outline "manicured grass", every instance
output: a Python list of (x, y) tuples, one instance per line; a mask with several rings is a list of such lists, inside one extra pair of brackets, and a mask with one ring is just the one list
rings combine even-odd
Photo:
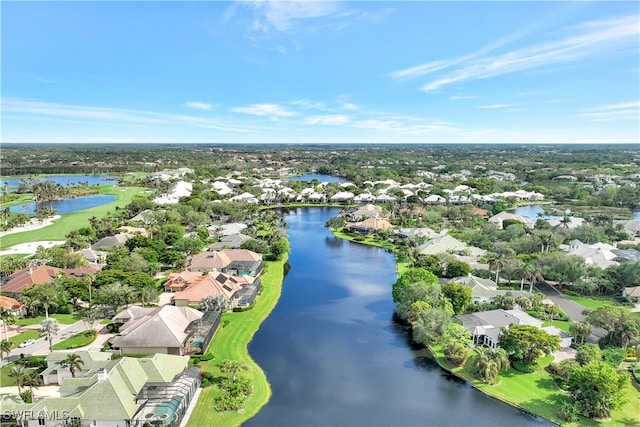
[(15, 361), (4, 366), (0, 369), (0, 383), (2, 387), (16, 386), (17, 384), (15, 378), (9, 376), (11, 369), (15, 364)]
[(567, 321), (557, 321), (553, 320), (555, 321), (546, 321), (543, 323), (543, 327), (552, 326), (554, 326), (566, 332), (569, 332), (569, 326), (571, 322)]
[(100, 194), (112, 194), (116, 196), (116, 201), (104, 205), (84, 210), (67, 214), (62, 214), (60, 218), (50, 225), (41, 229), (11, 234), (2, 237), (0, 244), (0, 249), (5, 249), (17, 244), (35, 241), (61, 240), (65, 240), (67, 234), (72, 231), (83, 227), (89, 225), (88, 220), (93, 217), (103, 217), (109, 212), (115, 211), (116, 206), (123, 207), (127, 205), (134, 197), (147, 189), (139, 187), (120, 187), (116, 185), (100, 186)]
[(90, 344), (96, 339), (97, 335), (96, 331), (92, 330), (85, 330), (71, 337), (53, 345), (52, 348), (54, 350), (61, 350), (77, 348), (85, 346)]
[(491, 396), (560, 425), (599, 426), (625, 426), (638, 424), (638, 409), (640, 405), (640, 394), (630, 383), (625, 390), (628, 401), (623, 407), (611, 412), (612, 420), (600, 422), (583, 418), (577, 423), (567, 423), (558, 418), (557, 413), (562, 401), (572, 401), (571, 397), (557, 387), (549, 374), (543, 368), (553, 361), (553, 356), (542, 357), (538, 361), (539, 368), (536, 372), (529, 374), (522, 373), (512, 368), (502, 373), (497, 385), (487, 385), (475, 379), (473, 373), (472, 360), (470, 356), (463, 367), (454, 367), (445, 360), (441, 347), (436, 345), (432, 349), (440, 365), (469, 382), (476, 388)]
[[(38, 329), (34, 329), (32, 330), (28, 330), (17, 335), (8, 339), (12, 342), (14, 343), (14, 349), (19, 347), (18, 346), (19, 344), (28, 339), (36, 339), (40, 338), (40, 334)], [(24, 349), (28, 349), (28, 346), (27, 348)]]
[[(76, 314), (51, 314), (49, 318), (53, 318), (57, 320), (59, 324), (72, 324), (80, 320), (81, 320), (80, 315)], [(17, 321), (14, 325), (21, 326), (27, 326), (32, 325), (39, 324), (47, 317), (43, 316), (37, 316), (39, 317), (27, 318), (22, 318)]]
[[(335, 236), (355, 243), (359, 243), (374, 246), (381, 247), (386, 249), (395, 250), (396, 246), (392, 243), (387, 241), (382, 241), (378, 239), (369, 237), (360, 236), (356, 236), (340, 231), (332, 229), (331, 231), (333, 232)], [(364, 239), (361, 238), (364, 237)]]
[(595, 309), (602, 306), (613, 306), (618, 304), (616, 302), (608, 299), (600, 299), (588, 298), (576, 296), (566, 295), (569, 299), (577, 303), (589, 308)]
[(247, 346), (260, 325), (264, 321), (275, 306), (281, 294), (285, 260), (274, 262), (265, 262), (265, 271), (262, 277), (262, 290), (254, 304), (253, 309), (245, 312), (225, 313), (222, 317), (221, 326), (207, 352), (215, 356), (213, 360), (201, 363), (201, 369), (212, 373), (216, 376), (221, 376), (218, 366), (222, 360), (238, 360), (246, 367), (239, 374), (251, 380), (254, 388), (253, 392), (246, 402), (243, 412), (219, 412), (214, 409), (214, 400), (219, 393), (219, 389), (215, 385), (203, 389), (195, 408), (188, 422), (188, 426), (238, 426), (255, 415), (269, 400), (271, 390), (265, 374), (248, 354)]

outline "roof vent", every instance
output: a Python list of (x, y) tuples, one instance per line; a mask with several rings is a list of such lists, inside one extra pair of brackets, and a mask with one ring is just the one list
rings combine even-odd
[(106, 368), (99, 368), (97, 371), (97, 378), (99, 382), (104, 381), (106, 381), (107, 377), (107, 373)]

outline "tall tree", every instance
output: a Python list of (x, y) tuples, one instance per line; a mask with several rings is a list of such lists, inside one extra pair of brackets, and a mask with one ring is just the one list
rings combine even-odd
[(84, 365), (84, 361), (82, 359), (78, 354), (74, 353), (70, 353), (61, 363), (61, 367), (65, 368), (69, 368), (70, 374), (71, 372), (72, 377), (75, 377), (76, 370), (81, 371)]
[(532, 364), (543, 354), (549, 354), (560, 349), (560, 339), (558, 336), (549, 334), (545, 331), (536, 327), (527, 325), (515, 325), (515, 324), (504, 330), (499, 339), (499, 345), (503, 349), (510, 355), (510, 359), (516, 361), (521, 361), (526, 364)]
[(53, 318), (45, 318), (41, 323), (40, 332), (40, 336), (44, 337), (48, 340), (49, 344), (49, 349), (52, 353), (52, 341), (59, 331), (59, 326), (57, 320)]
[(21, 387), (26, 374), (26, 368), (21, 364), (14, 364), (16, 365), (12, 366), (8, 374), (9, 377), (15, 378), (17, 385), (19, 394), (21, 394)]
[(0, 307), (0, 321), (2, 322), (4, 329), (5, 341), (8, 341), (9, 337), (8, 336), (8, 325), (14, 324), (16, 321), (16, 317), (10, 309), (5, 307)]
[(14, 346), (14, 343), (10, 341), (6, 340), (0, 342), (0, 358), (4, 359), (4, 355), (9, 356), (9, 355), (11, 351)]
[(622, 373), (617, 373), (616, 370), (605, 362), (597, 361), (581, 366), (576, 366), (570, 372), (568, 387), (570, 392), (576, 400), (578, 408), (582, 414), (589, 418), (596, 419), (608, 418), (612, 410), (622, 406), (626, 401), (625, 391), (624, 390), (629, 380), (628, 374)]
[(476, 371), (476, 375), (480, 380), (489, 384), (493, 384), (500, 373), (509, 368), (509, 363), (506, 352), (502, 349), (495, 351), (487, 347), (477, 347), (475, 350), (475, 354), (473, 360), (473, 365)]

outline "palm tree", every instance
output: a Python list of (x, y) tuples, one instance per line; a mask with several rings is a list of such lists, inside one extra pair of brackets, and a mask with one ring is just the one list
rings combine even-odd
[(236, 375), (238, 371), (242, 368), (242, 366), (241, 362), (233, 360), (223, 360), (220, 365), (220, 371), (223, 373), (228, 373), (232, 374), (232, 381), (235, 382), (236, 380)]
[(26, 374), (26, 370), (24, 366), (23, 365), (15, 364), (11, 369), (9, 373), (8, 372), (8, 376), (16, 379), (19, 394), (21, 394), (21, 387)]
[(507, 264), (507, 260), (503, 254), (496, 254), (491, 258), (489, 262), (490, 268), (494, 269), (496, 273), (495, 280), (496, 284), (499, 285), (499, 276), (500, 270), (502, 270)]
[(53, 318), (48, 318), (41, 321), (40, 335), (45, 337), (49, 342), (49, 347), (51, 353), (52, 351), (52, 341), (54, 336), (56, 336), (59, 330), (59, 326), (57, 320)]
[(16, 321), (16, 317), (11, 310), (5, 307), (1, 307), (0, 310), (0, 320), (4, 326), (5, 340), (8, 340), (8, 325), (14, 324)]
[(3, 359), (5, 354), (8, 356), (9, 355), (14, 344), (13, 342), (7, 340), (3, 340), (5, 341), (0, 342), (0, 359)]
[(37, 388), (38, 386), (43, 385), (43, 381), (39, 371), (35, 369), (30, 369), (25, 372), (24, 380), (24, 384), (29, 386), (29, 390), (32, 402), (34, 401), (33, 388)]
[(61, 366), (64, 368), (69, 368), (72, 377), (76, 377), (75, 376), (76, 369), (81, 371), (84, 363), (80, 356), (75, 353), (71, 353), (62, 361)]
[(530, 287), (529, 288), (529, 293), (532, 294), (533, 292), (533, 286), (538, 280), (542, 280), (542, 271), (540, 267), (536, 264), (528, 264), (528, 271), (529, 275), (528, 278)]

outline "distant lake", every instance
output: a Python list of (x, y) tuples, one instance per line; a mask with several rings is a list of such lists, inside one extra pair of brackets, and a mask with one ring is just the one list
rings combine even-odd
[[(554, 215), (543, 215), (544, 209), (542, 205), (528, 205), (524, 206), (521, 206), (509, 211), (510, 212), (518, 215), (525, 216), (531, 219), (535, 223), (538, 218), (547, 219), (562, 219), (562, 216)], [(545, 205), (548, 207), (551, 205)]]
[[(61, 214), (70, 213), (83, 210), (88, 209), (110, 203), (116, 200), (116, 195), (101, 195), (93, 195), (53, 201), (51, 205), (52, 209), (56, 210), (56, 214)], [(36, 209), (36, 204), (34, 203), (23, 205), (11, 206), (10, 211), (19, 213), (34, 214)], [(47, 202), (46, 207), (50, 206)]]
[(550, 426), (548, 422), (537, 420), (517, 409), (486, 395), (441, 369), (425, 349), (413, 345), (407, 328), (395, 322), (391, 290), (396, 278), (394, 255), (384, 249), (353, 243), (336, 237), (323, 226), (328, 219), (338, 214), (339, 208), (298, 208), (285, 215), (291, 250), (280, 299), (271, 314), (263, 323), (248, 347), (250, 354), (265, 372), (272, 389), (272, 397), (266, 406), (253, 418), (244, 423), (244, 427), (279, 426), (311, 427), (442, 426)]
[[(87, 182), (89, 186), (97, 185), (112, 184), (118, 179), (114, 176), (98, 175), (94, 176), (70, 175), (55, 175), (51, 176), (45, 176), (37, 178), (36, 181), (50, 181), (63, 186), (72, 185), (77, 185), (81, 182)], [(3, 187), (6, 181), (10, 187), (15, 187), (20, 183), (20, 179), (13, 178), (5, 180), (3, 176), (0, 183)]]
[(305, 174), (289, 178), (286, 180), (293, 181), (310, 181), (316, 179), (321, 182), (330, 182), (345, 183), (350, 182), (346, 179), (342, 178), (328, 175), (320, 174)]

